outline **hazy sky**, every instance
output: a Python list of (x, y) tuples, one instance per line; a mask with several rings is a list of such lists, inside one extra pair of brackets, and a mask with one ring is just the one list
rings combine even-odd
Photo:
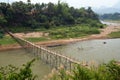
[[(90, 6), (94, 8), (107, 7), (111, 7), (119, 3), (120, 5), (120, 0), (61, 0), (62, 2), (66, 2), (67, 3), (71, 6), (73, 6), (77, 8), (83, 7), (87, 7)], [(56, 3), (59, 1), (57, 0), (31, 0), (32, 3), (37, 3), (35, 2), (39, 3), (43, 3), (42, 2), (46, 3), (51, 2)], [(21, 1), (19, 0), (0, 0), (0, 2), (9, 2), (7, 1), (11, 2), (16, 1)], [(26, 2), (28, 1), (26, 0), (20, 0)]]

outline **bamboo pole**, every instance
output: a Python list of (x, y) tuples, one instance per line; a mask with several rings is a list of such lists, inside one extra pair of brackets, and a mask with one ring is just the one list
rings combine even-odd
[(71, 70), (73, 66), (71, 65), (76, 64), (80, 64), (80, 62), (68, 57), (61, 54), (58, 54), (55, 50), (55, 52), (51, 50), (50, 50), (47, 48), (42, 46), (38, 46), (22, 38), (20, 38), (16, 36), (11, 33), (9, 33), (13, 38), (17, 40), (20, 45), (24, 47), (23, 48), (27, 51), (31, 53), (35, 56), (39, 56), (41, 60), (48, 64), (49, 64), (53, 67), (57, 67), (56, 68), (60, 66), (62, 64), (66, 69), (70, 69)]

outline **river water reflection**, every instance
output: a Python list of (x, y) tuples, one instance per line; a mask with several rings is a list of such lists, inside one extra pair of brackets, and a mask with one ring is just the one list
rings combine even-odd
[[(25, 64), (30, 61), (34, 58), (36, 57), (32, 56), (32, 54), (27, 53), (23, 50), (21, 49), (17, 49), (19, 50), (14, 50), (4, 51), (0, 51), (0, 68), (2, 66), (6, 66), (10, 64), (11, 64), (17, 67), (22, 67), (23, 64)], [(35, 75), (38, 75), (38, 78), (35, 80), (40, 80), (51, 71), (51, 68), (47, 65), (43, 63), (39, 60), (36, 60), (34, 63), (33, 67), (32, 65), (32, 70)]]
[(96, 63), (100, 63), (107, 62), (113, 59), (118, 60), (120, 60), (120, 39), (107, 39), (103, 40), (91, 40), (79, 42), (77, 42), (61, 46), (53, 47), (51, 47), (51, 48), (57, 51), (59, 51), (59, 53), (60, 53), (67, 56), (71, 56), (71, 57), (79, 60), (80, 61), (89, 61), (87, 62), (91, 61), (95, 61)]

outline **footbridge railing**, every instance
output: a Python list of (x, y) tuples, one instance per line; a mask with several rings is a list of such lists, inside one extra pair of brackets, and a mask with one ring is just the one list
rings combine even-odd
[(21, 45), (24, 49), (30, 53), (31, 53), (39, 58), (44, 62), (47, 64), (48, 64), (54, 68), (58, 68), (61, 64), (62, 66), (63, 64), (64, 68), (71, 70), (73, 67), (73, 65), (78, 64), (80, 64), (80, 62), (73, 59), (65, 56), (57, 53), (51, 50), (46, 48), (46, 47), (36, 45), (24, 39), (14, 35), (15, 34), (13, 34), (9, 32), (10, 35)]

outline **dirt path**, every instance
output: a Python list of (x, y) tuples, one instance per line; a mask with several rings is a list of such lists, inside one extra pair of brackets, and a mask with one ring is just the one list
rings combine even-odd
[[(109, 26), (103, 29), (101, 29), (101, 33), (100, 34), (96, 34), (92, 35), (82, 38), (76, 38), (64, 39), (56, 40), (48, 41), (38, 42), (34, 44), (40, 45), (51, 46), (55, 46), (59, 45), (66, 44), (74, 42), (87, 40), (96, 39), (104, 39), (108, 37), (106, 36), (112, 32), (119, 31), (120, 31), (120, 26), (116, 26), (110, 25), (112, 26)], [(31, 37), (40, 37), (44, 34), (40, 32), (33, 32), (31, 33), (25, 33), (27, 34), (21, 33), (16, 33), (15, 35), (19, 36), (20, 37), (24, 38), (28, 37), (26, 38)], [(21, 47), (19, 45), (13, 44), (14, 45), (0, 46), (0, 51), (3, 50), (16, 49)], [(47, 34), (46, 35), (47, 37)]]
[(120, 26), (113, 26), (109, 25), (109, 26), (103, 29), (101, 29), (101, 33), (99, 34), (91, 35), (90, 38), (96, 39), (96, 38), (100, 39), (98, 38), (107, 38), (108, 34), (110, 34), (112, 32), (120, 31)]
[(17, 33), (13, 34), (15, 35), (22, 38), (27, 38), (32, 37), (33, 38), (37, 38), (45, 36), (48, 36), (49, 34), (50, 33), (38, 32), (31, 32), (27, 33)]

